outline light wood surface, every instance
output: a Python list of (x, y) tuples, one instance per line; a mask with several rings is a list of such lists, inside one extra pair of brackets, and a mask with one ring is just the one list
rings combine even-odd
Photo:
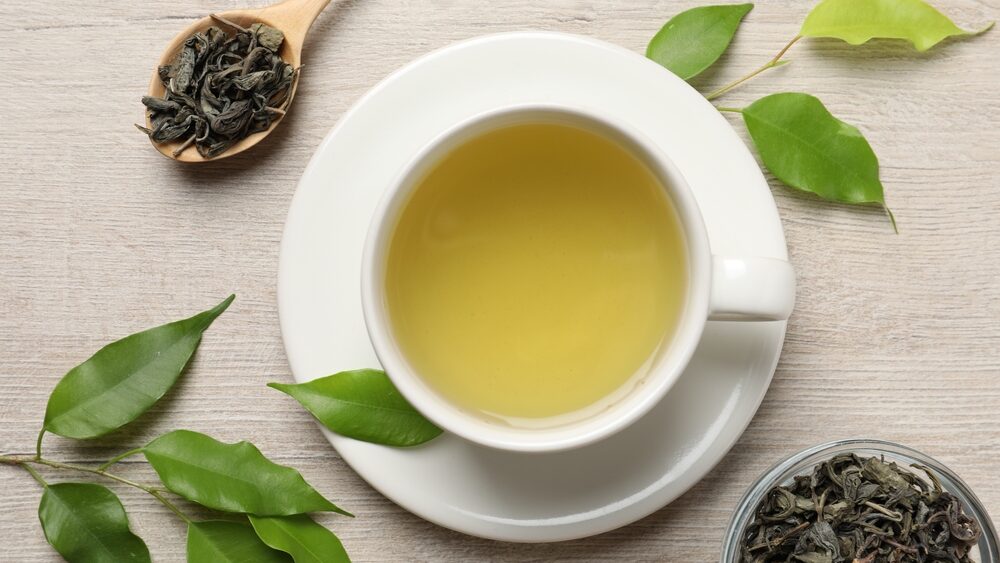
[[(698, 1), (556, 0), (441, 1), (337, 0), (319, 16), (305, 44), (305, 66), (295, 106), (278, 130), (256, 149), (210, 165), (186, 166), (164, 159), (131, 124), (144, 118), (139, 100), (161, 51), (180, 29), (206, 14), (266, 3), (238, 0), (0, 2), (0, 162), (0, 452), (31, 452), (50, 389), (65, 372), (111, 339), (212, 306), (231, 291), (239, 298), (207, 333), (193, 366), (175, 390), (142, 419), (108, 439), (80, 444), (52, 436), (45, 443), (50, 457), (89, 463), (111, 457), (116, 443), (132, 447), (176, 426), (205, 431), (227, 441), (250, 439), (275, 460), (298, 468), (324, 493), (358, 518), (325, 518), (357, 561), (508, 561), (601, 560), (714, 561), (733, 506), (750, 481), (779, 458), (820, 441), (851, 436), (881, 437), (913, 446), (942, 460), (965, 478), (996, 517), (1000, 517), (1000, 191), (1000, 32), (944, 44), (923, 55), (896, 41), (853, 47), (831, 40), (803, 40), (791, 50), (791, 65), (771, 71), (723, 100), (734, 107), (783, 89), (807, 91), (821, 97), (836, 115), (860, 127), (879, 155), (889, 203), (900, 223), (895, 236), (881, 212), (822, 203), (771, 181), (800, 283), (797, 303), (776, 377), (755, 419), (734, 449), (706, 478), (678, 501), (636, 524), (596, 537), (560, 544), (519, 546), (471, 538), (419, 520), (374, 492), (337, 457), (305, 412), (264, 383), (291, 379), (279, 335), (275, 291), (279, 242), (289, 201), (310, 155), (341, 113), (386, 74), (422, 54), (457, 40), (504, 30), (541, 29), (587, 34), (639, 51), (668, 17)], [(812, 1), (766, 0), (752, 11), (722, 64), (694, 82), (704, 90), (719, 85), (766, 61), (795, 34)], [(39, 528), (36, 512), (40, 491), (24, 471), (0, 467), (0, 562), (57, 561)], [(157, 561), (183, 561), (183, 526), (151, 498), (116, 487)], [(1000, 0), (933, 0), (936, 5), (967, 29), (1000, 18)], [(139, 461), (122, 464), (124, 474), (150, 480), (153, 472)]]

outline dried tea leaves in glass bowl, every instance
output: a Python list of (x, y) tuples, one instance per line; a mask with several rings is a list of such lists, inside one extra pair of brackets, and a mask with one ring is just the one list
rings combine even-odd
[(960, 501), (942, 488), (937, 478), (928, 468), (919, 465), (913, 466), (927, 474), (925, 479), (893, 463), (872, 457), (863, 458), (852, 453), (837, 456), (816, 466), (811, 475), (796, 476), (791, 485), (774, 487), (758, 507), (754, 519), (744, 537), (743, 562), (798, 561), (809, 563), (833, 563), (839, 561), (871, 562), (938, 561), (968, 562), (971, 548), (976, 545), (981, 533), (978, 523), (964, 512)]
[(908, 447), (880, 440), (849, 439), (815, 446), (787, 458), (760, 477), (749, 489), (735, 511), (722, 548), (722, 563), (905, 563), (1000, 563), (997, 532), (979, 499), (955, 473), (936, 460)]
[(170, 64), (159, 67), (158, 76), (165, 89), (163, 97), (143, 96), (142, 102), (148, 110), (150, 127), (137, 126), (156, 143), (181, 142), (173, 152), (175, 156), (192, 146), (206, 159), (219, 155), (247, 136), (268, 129), (290, 102), (297, 73), (278, 53), (285, 38), (280, 30), (258, 23), (246, 28), (214, 16), (217, 21), (234, 30), (232, 35), (215, 26), (189, 36)]

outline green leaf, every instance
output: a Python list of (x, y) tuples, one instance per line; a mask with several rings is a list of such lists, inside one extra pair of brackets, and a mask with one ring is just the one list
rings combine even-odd
[(222, 443), (206, 435), (186, 430), (176, 430), (154, 440), (143, 449), (145, 456), (166, 487), (173, 492), (189, 500), (217, 510), (271, 516), (289, 515), (317, 511), (332, 511), (351, 516), (325, 498), (308, 484), (295, 469), (276, 464), (267, 459), (254, 445), (244, 441), (233, 444)]
[(874, 38), (904, 39), (910, 41), (918, 51), (926, 51), (947, 37), (979, 34), (988, 30), (993, 24), (978, 32), (965, 31), (956, 26), (951, 20), (922, 0), (823, 0), (809, 13), (800, 30), (800, 35), (808, 37), (830, 37), (840, 39), (854, 45), (862, 44)]
[(440, 435), (442, 431), (425, 418), (400, 394), (383, 371), (367, 369), (342, 372), (301, 384), (268, 383), (268, 385), (293, 397), (315, 416), (321, 423), (334, 432), (354, 439), (386, 445), (401, 447), (412, 446), (426, 442)]
[(764, 163), (771, 172), (786, 184), (832, 201), (855, 204), (864, 203), (877, 203), (885, 207), (883, 187), (879, 179), (879, 165), (875, 153), (858, 129), (834, 117), (816, 97), (802, 93), (778, 93), (761, 98), (742, 111), (743, 118)]
[(144, 541), (130, 531), (127, 515), (118, 497), (109, 489), (101, 485), (85, 483), (61, 483), (47, 486), (40, 502), (39, 516), (46, 539), (68, 562), (150, 562), (150, 556)]
[(76, 439), (94, 438), (108, 433), (132, 421), (156, 403), (175, 383), (199, 344), (202, 334), (236, 297), (232, 295), (215, 307), (189, 318), (133, 334), (105, 346), (86, 361), (69, 371), (56, 386), (49, 399), (45, 415), (44, 429), (49, 432)]
[(271, 549), (259, 539), (250, 526), (242, 523), (223, 521), (204, 521), (188, 523), (187, 552), (187, 563), (288, 563), (291, 559), (285, 554)]
[(249, 519), (255, 531), (262, 541), (272, 548), (286, 552), (291, 555), (296, 563), (349, 563), (350, 559), (339, 539), (330, 531), (313, 520), (307, 515), (299, 515), (283, 517), (260, 517), (251, 515)]
[(703, 6), (684, 11), (670, 19), (651, 40), (647, 47), (646, 56), (685, 80), (694, 77), (712, 65), (727, 49), (743, 17), (753, 8), (753, 4), (747, 4)]

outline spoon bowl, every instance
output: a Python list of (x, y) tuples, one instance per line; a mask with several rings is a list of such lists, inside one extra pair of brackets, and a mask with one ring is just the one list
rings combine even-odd
[[(258, 9), (233, 10), (216, 14), (221, 18), (245, 28), (255, 23), (261, 23), (282, 31), (284, 35), (284, 41), (278, 53), (281, 58), (295, 69), (300, 68), (304, 40), (311, 25), (322, 10), (329, 4), (331, 0), (286, 0), (277, 4)], [(223, 152), (211, 158), (205, 158), (192, 145), (175, 155), (174, 151), (183, 144), (184, 139), (163, 143), (151, 142), (160, 153), (169, 158), (182, 162), (202, 162), (218, 160), (238, 154), (254, 146), (275, 130), (285, 115), (280, 113), (273, 120), (269, 128), (247, 136)], [(209, 16), (193, 23), (177, 35), (167, 46), (153, 71), (148, 96), (163, 97), (166, 89), (160, 80), (157, 69), (172, 62), (188, 37), (197, 32), (202, 32), (213, 26), (228, 27)], [(298, 79), (297, 74), (292, 83), (288, 104), (293, 101)], [(146, 126), (151, 128), (151, 122), (147, 111)]]

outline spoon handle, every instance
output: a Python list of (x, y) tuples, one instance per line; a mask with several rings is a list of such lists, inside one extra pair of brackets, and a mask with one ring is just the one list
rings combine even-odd
[(285, 1), (263, 8), (259, 13), (261, 19), (271, 22), (275, 27), (282, 30), (287, 38), (294, 39), (300, 49), (303, 40), (310, 27), (317, 17), (332, 0), (283, 0)]

